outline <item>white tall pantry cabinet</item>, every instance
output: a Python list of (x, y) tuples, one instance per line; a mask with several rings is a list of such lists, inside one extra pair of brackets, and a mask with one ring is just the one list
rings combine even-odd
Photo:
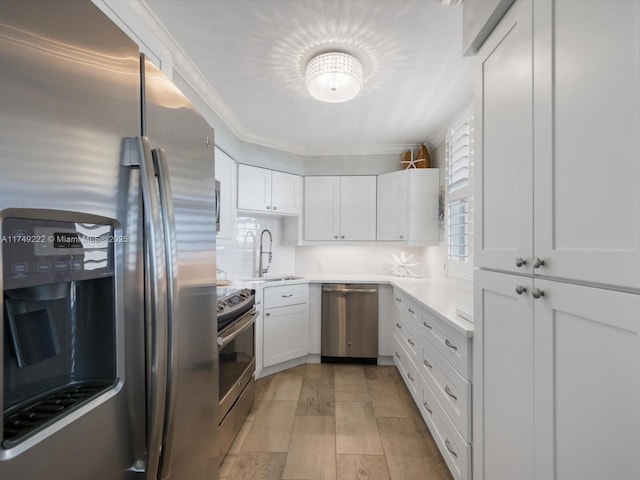
[(476, 84), (476, 200), (475, 287), (474, 380), (474, 480), (598, 480), (603, 478), (640, 479), (640, 228), (640, 2), (634, 0), (558, 1), (517, 0), (479, 51)]

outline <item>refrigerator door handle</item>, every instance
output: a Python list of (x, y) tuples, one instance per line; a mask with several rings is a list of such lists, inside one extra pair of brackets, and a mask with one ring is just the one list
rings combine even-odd
[(149, 140), (145, 137), (134, 138), (137, 161), (131, 162), (129, 166), (139, 166), (144, 216), (144, 237), (147, 249), (146, 262), (149, 284), (150, 304), (145, 306), (147, 310), (147, 333), (151, 344), (150, 389), (148, 397), (148, 406), (147, 451), (146, 480), (157, 480), (162, 446), (166, 403), (167, 363), (167, 309), (166, 260), (163, 253), (165, 245), (159, 189)]
[(167, 355), (168, 364), (167, 379), (167, 395), (165, 417), (165, 426), (160, 469), (160, 478), (164, 479), (170, 476), (175, 418), (176, 388), (177, 382), (174, 377), (177, 368), (178, 350), (177, 328), (174, 324), (177, 313), (178, 286), (177, 277), (177, 245), (172, 192), (171, 188), (167, 157), (163, 148), (152, 149), (153, 160), (159, 188), (161, 213), (164, 234), (167, 282), (167, 330), (168, 334)]

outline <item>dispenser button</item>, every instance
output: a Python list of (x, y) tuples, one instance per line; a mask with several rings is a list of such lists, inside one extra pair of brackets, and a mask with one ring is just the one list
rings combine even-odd
[(55, 270), (58, 271), (65, 271), (69, 270), (69, 261), (56, 261), (55, 266)]
[(19, 262), (21, 263), (13, 263), (12, 266), (12, 273), (15, 275), (23, 275), (27, 273), (28, 271), (28, 263), (24, 262)]
[(37, 266), (37, 271), (41, 273), (51, 272), (51, 263), (49, 262), (39, 262)]

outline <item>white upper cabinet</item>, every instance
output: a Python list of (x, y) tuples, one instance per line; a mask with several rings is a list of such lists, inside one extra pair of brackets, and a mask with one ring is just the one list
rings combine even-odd
[(302, 214), (302, 204), (303, 194), (302, 196), (303, 181), (301, 176), (281, 172), (273, 171), (271, 179), (272, 183), (271, 191), (272, 193), (272, 210), (274, 213), (293, 214)]
[(331, 176), (311, 176), (305, 178), (305, 203), (304, 234), (305, 240), (318, 241), (371, 241), (376, 239), (376, 176), (351, 176), (347, 177)]
[[(476, 86), (474, 94), (474, 105), (481, 110), (475, 112), (475, 134), (476, 182), (474, 190), (475, 214), (474, 258), (476, 266), (519, 272), (530, 267), (533, 249), (533, 133), (532, 129), (533, 111), (532, 99), (533, 89), (533, 67), (531, 3), (527, 1), (514, 5), (483, 46), (478, 55), (479, 70), (476, 74)], [(520, 258), (527, 262), (518, 267), (515, 260)]]
[(346, 176), (341, 178), (340, 193), (341, 202), (340, 205), (340, 226), (341, 228), (340, 239), (350, 241), (363, 241), (376, 240), (376, 176)]
[(340, 231), (340, 177), (334, 176), (316, 176), (312, 177), (305, 177), (304, 228), (304, 238), (307, 240), (335, 240), (339, 239)]
[(236, 179), (237, 173), (236, 162), (222, 151), (216, 147), (215, 150), (215, 177), (220, 183), (220, 230), (217, 235), (218, 238), (234, 238), (235, 234), (236, 216)]
[(238, 168), (238, 209), (251, 210), (269, 213), (297, 215), (301, 213), (302, 201), (302, 177), (286, 173), (272, 171), (267, 169), (240, 164)]
[(628, 287), (640, 288), (640, 191), (638, 184), (640, 177), (640, 64), (637, 39), (640, 34), (640, 3), (600, 1), (578, 2), (566, 0), (535, 2), (517, 1), (481, 49), (475, 96), (480, 111), (476, 112), (476, 157), (480, 173), (476, 187), (476, 266), (508, 271)]
[(393, 241), (412, 245), (433, 243), (439, 241), (438, 215), (439, 169), (408, 169), (379, 175), (377, 181), (377, 241)]
[(535, 36), (535, 64), (534, 143), (535, 255), (546, 263), (534, 272), (557, 277), (640, 288), (640, 273), (640, 131), (640, 1), (601, 1), (579, 2), (565, 0), (553, 2), (534, 2)]

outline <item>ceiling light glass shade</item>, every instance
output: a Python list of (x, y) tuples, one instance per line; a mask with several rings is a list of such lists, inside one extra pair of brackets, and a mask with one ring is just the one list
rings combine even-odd
[(337, 52), (330, 52), (321, 54), (311, 59), (307, 65), (305, 78), (308, 91), (315, 98), (321, 101), (335, 103), (348, 101), (356, 96), (360, 91), (362, 87), (363, 76), (361, 63), (354, 57), (345, 53)]

